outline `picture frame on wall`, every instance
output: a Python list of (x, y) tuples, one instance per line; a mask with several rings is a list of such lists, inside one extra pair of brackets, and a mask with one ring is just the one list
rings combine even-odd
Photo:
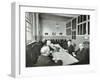
[[(34, 6), (34, 3), (21, 3), (13, 2), (11, 5), (11, 41), (12, 39), (11, 44), (12, 48), (11, 49), (11, 75), (14, 77), (34, 76), (40, 76), (38, 75), (44, 76), (49, 75), (53, 76), (54, 75), (61, 75), (71, 73), (86, 72), (84, 73), (90, 72), (94, 70), (95, 70), (95, 61), (94, 52), (95, 52), (93, 48), (94, 48), (93, 44), (91, 43), (94, 43), (92, 39), (95, 34), (93, 32), (95, 29), (95, 16), (96, 10), (95, 8), (77, 7), (67, 6), (69, 7), (63, 7), (57, 6), (59, 7), (41, 6)], [(44, 17), (44, 13), (47, 17), (48, 13), (50, 17), (50, 15), (55, 15), (56, 13), (56, 17), (58, 15), (62, 16), (63, 13), (64, 17), (66, 15), (70, 15), (68, 16), (74, 15), (74, 16), (78, 15), (77, 20), (76, 18), (74, 22), (72, 19), (72, 22), (77, 26), (73, 26), (73, 30), (71, 26), (73, 25), (70, 23), (68, 25), (66, 22), (65, 27), (65, 31), (64, 35), (63, 32), (64, 31), (60, 32), (61, 30), (58, 32), (60, 36), (61, 35), (63, 34), (63, 35), (61, 38), (64, 37), (68, 37), (71, 38), (75, 39), (73, 41), (77, 40), (79, 36), (80, 37), (84, 38), (84, 40), (89, 40), (90, 42), (90, 61), (88, 65), (78, 65), (60, 66), (48, 66), (40, 67), (42, 66), (35, 67), (31, 67), (31, 64), (28, 68), (27, 61), (27, 57), (28, 55), (26, 53), (28, 48), (26, 47), (33, 47), (33, 44), (38, 41), (42, 39), (40, 38), (52, 38), (49, 34), (48, 32), (44, 33), (45, 35), (42, 34), (43, 30), (42, 31), (41, 27), (37, 27), (42, 25), (40, 23), (39, 25), (39, 20), (38, 16), (41, 12)], [(88, 15), (88, 20), (86, 23), (87, 26), (91, 26), (88, 28), (86, 28), (88, 34), (84, 34), (84, 31), (86, 32), (85, 30), (81, 31), (77, 32), (81, 29), (80, 26), (81, 25), (83, 25), (82, 29), (85, 29), (83, 27), (85, 26), (83, 21), (84, 21), (86, 16), (84, 15)], [(52, 35), (56, 35), (56, 29), (55, 27), (55, 32), (51, 33)], [(73, 60), (75, 60), (77, 62), (76, 58), (73, 58)], [(59, 22), (59, 25), (62, 25), (62, 23), (60, 24)], [(70, 33), (73, 32), (73, 35)], [(81, 35), (81, 34), (82, 31), (83, 35)], [(75, 24), (76, 22), (79, 24)], [(31, 26), (35, 26), (34, 28)], [(52, 24), (56, 25), (55, 23)], [(36, 18), (31, 18), (34, 17)], [(30, 60), (29, 63), (31, 62)], [(70, 61), (73, 62), (75, 61)], [(49, 22), (48, 24), (50, 24)], [(78, 28), (79, 25), (79, 29)], [(39, 34), (38, 32), (39, 30)], [(67, 38), (63, 38), (65, 39)]]

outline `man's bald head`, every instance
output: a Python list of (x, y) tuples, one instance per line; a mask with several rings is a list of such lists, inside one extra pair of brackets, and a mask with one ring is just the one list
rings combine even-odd
[(81, 42), (79, 45), (80, 50), (84, 48), (84, 46)]
[(47, 55), (47, 57), (50, 53), (50, 50), (48, 46), (44, 46), (43, 48), (42, 46), (40, 53), (41, 51), (41, 55)]

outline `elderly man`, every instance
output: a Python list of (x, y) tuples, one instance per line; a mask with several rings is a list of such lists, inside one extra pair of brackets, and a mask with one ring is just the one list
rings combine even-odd
[(55, 63), (53, 60), (51, 60), (50, 56), (49, 58), (50, 52), (50, 48), (47, 46), (43, 46), (41, 49), (41, 54), (38, 59), (36, 65), (37, 66), (50, 66), (59, 65), (63, 64), (59, 61)]
[(75, 56), (79, 61), (78, 65), (79, 64), (89, 64), (89, 49), (85, 48), (84, 49), (84, 44), (80, 43), (82, 44), (79, 44), (79, 48), (76, 52), (76, 56)]

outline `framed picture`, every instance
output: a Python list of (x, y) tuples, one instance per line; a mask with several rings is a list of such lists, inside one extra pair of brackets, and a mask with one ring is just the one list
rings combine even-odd
[(45, 33), (45, 35), (48, 35), (48, 33)]
[(63, 35), (63, 33), (59, 33), (59, 35)]
[[(53, 75), (63, 75), (68, 73), (89, 72), (94, 71), (95, 69), (95, 57), (94, 59), (95, 53), (93, 43), (93, 39), (95, 27), (95, 17), (96, 9), (94, 8), (74, 7), (60, 7), (40, 6), (34, 6), (34, 4), (19, 3), (13, 2), (11, 7), (12, 11), (11, 13), (12, 15), (12, 35), (12, 48), (11, 59), (12, 57), (11, 64), (11, 68), (12, 76), (16, 77), (29, 76), (37, 76), (42, 75), (40, 76)], [(88, 48), (89, 52), (85, 55), (89, 55), (85, 57), (84, 56), (85, 63), (83, 64), (77, 63), (80, 62), (84, 58), (80, 57), (84, 55), (79, 56), (79, 58), (76, 56), (79, 55), (75, 53), (77, 50), (81, 42), (83, 44)], [(72, 53), (70, 53), (67, 47), (67, 43), (70, 38), (72, 40), (69, 40), (76, 44), (74, 45), (73, 45), (75, 49)], [(47, 54), (48, 52), (50, 57), (47, 56), (45, 57), (43, 56), (46, 50)], [(43, 39), (44, 41), (45, 39), (48, 43), (44, 44), (46, 45), (42, 44)], [(58, 33), (59, 35), (57, 36), (53, 36), (51, 35), (55, 35)], [(51, 52), (49, 48), (50, 46), (52, 48)], [(53, 55), (51, 56), (50, 56), (50, 52)], [(58, 36), (61, 35), (62, 35), (63, 33), (63, 36)], [(59, 24), (59, 26), (57, 25), (55, 24)], [(50, 45), (50, 42), (51, 43), (53, 44)], [(38, 50), (36, 49), (39, 48)], [(49, 43), (49, 47), (48, 46)], [(42, 58), (41, 56), (42, 54)], [(52, 60), (51, 58), (52, 56)]]

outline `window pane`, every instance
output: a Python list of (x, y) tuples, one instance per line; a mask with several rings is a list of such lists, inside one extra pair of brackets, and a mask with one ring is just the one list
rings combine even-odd
[(69, 35), (71, 35), (71, 28), (70, 28), (66, 30), (66, 34)]
[(73, 31), (72, 34), (72, 39), (76, 39), (76, 31)]
[(82, 23), (80, 26), (80, 35), (82, 35)]
[(73, 31), (72, 33), (72, 40), (73, 38)]
[(72, 22), (72, 29), (76, 29), (76, 19), (73, 19)]
[(86, 21), (86, 15), (83, 15), (83, 21)]
[(88, 21), (90, 19), (90, 15), (88, 15)]
[(88, 34), (90, 34), (90, 22), (88, 22)]
[(78, 35), (80, 35), (80, 25), (78, 25)]
[(78, 24), (80, 21), (80, 16), (78, 16)]
[(71, 27), (71, 22), (70, 22), (66, 24), (66, 28), (67, 28)]
[(76, 31), (74, 31), (74, 39), (76, 39)]
[(80, 22), (82, 22), (82, 15), (81, 14), (80, 19), (81, 17)]
[(83, 35), (86, 34), (86, 23), (84, 23), (83, 26)]

